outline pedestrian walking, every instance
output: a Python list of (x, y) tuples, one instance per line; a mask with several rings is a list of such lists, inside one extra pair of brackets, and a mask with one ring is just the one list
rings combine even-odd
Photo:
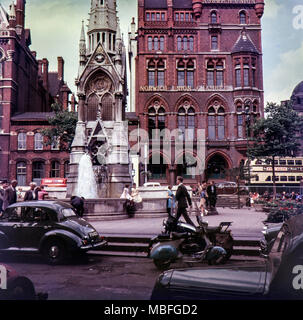
[(29, 201), (33, 201), (37, 200), (37, 199), (36, 195), (35, 190), (37, 186), (36, 183), (32, 182), (30, 184), (30, 190), (29, 190), (25, 193), (24, 200), (25, 202)]
[(177, 222), (179, 220), (181, 216), (183, 216), (186, 222), (191, 225), (195, 226), (191, 219), (190, 218), (187, 211), (188, 206), (192, 207), (192, 202), (189, 194), (186, 187), (184, 186), (183, 181), (183, 177), (179, 176), (177, 179), (177, 183), (178, 187), (176, 194), (176, 200), (178, 204), (178, 206), (176, 218)]
[(13, 180), (8, 188), (6, 188), (4, 192), (3, 205), (3, 210), (4, 210), (9, 206), (17, 202), (17, 193), (16, 188), (18, 184), (19, 183), (15, 180)]
[(200, 200), (199, 207), (201, 214), (201, 215), (198, 215), (197, 218), (198, 223), (200, 224), (200, 218), (201, 216), (203, 217), (207, 215), (208, 213), (206, 202), (207, 196), (207, 190), (205, 186), (201, 188), (203, 189), (202, 190), (200, 196)]
[(206, 181), (203, 181), (200, 190), (201, 188), (200, 194), (201, 196), (202, 191), (205, 190), (206, 190), (206, 197), (205, 195), (206, 204), (205, 204), (207, 209), (208, 207), (209, 209), (210, 204), (209, 199), (207, 192), (208, 184)]
[(167, 200), (167, 212), (170, 217), (172, 217), (174, 216), (175, 200), (175, 196), (173, 192), (172, 191), (172, 186), (168, 186), (168, 190), (167, 195), (168, 199)]
[(71, 204), (75, 210), (78, 216), (80, 216), (82, 218), (84, 215), (84, 201), (85, 199), (83, 197), (73, 196), (71, 198)]
[(216, 208), (217, 198), (217, 188), (214, 181), (213, 180), (211, 184), (207, 189), (207, 193), (209, 200), (209, 204), (211, 209), (214, 208)]

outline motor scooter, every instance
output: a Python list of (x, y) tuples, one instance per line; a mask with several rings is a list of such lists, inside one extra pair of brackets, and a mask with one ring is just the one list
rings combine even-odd
[(232, 223), (230, 222), (223, 222), (217, 227), (209, 227), (207, 222), (203, 222), (199, 223), (199, 228), (185, 223), (176, 221), (174, 217), (170, 216), (163, 224), (165, 228), (165, 232), (151, 239), (149, 247), (149, 256), (153, 261), (156, 267), (160, 270), (165, 270), (169, 268), (171, 264), (181, 259), (185, 262), (191, 264), (200, 263), (204, 261), (207, 261), (209, 265), (223, 264), (229, 259), (232, 254), (233, 248), (233, 239), (230, 230), (228, 230)]

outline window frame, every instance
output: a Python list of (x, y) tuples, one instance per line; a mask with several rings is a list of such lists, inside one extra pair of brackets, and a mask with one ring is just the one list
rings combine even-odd
[[(17, 136), (17, 147), (18, 151), (26, 151), (27, 149), (27, 133), (25, 132), (19, 132)], [(22, 140), (19, 138), (23, 137), (23, 139)]]
[[(34, 136), (34, 145), (35, 151), (43, 151), (44, 149), (44, 139), (43, 135), (39, 132), (36, 132)], [(38, 138), (39, 136), (39, 140)]]

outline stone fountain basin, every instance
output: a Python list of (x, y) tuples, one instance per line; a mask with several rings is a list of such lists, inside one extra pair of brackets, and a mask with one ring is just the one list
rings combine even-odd
[[(109, 199), (105, 198), (103, 199), (91, 199), (85, 200), (85, 213), (84, 218), (89, 221), (100, 221), (115, 220), (128, 219), (129, 217), (123, 208), (124, 202), (125, 204), (125, 199), (117, 199), (113, 198)], [(148, 199), (143, 199), (143, 202), (137, 206), (137, 210), (135, 216), (137, 218), (163, 217), (167, 217), (167, 211), (166, 207), (167, 203), (167, 198), (158, 199), (160, 198), (153, 199), (152, 197)], [(64, 202), (70, 203), (70, 199), (65, 199)]]

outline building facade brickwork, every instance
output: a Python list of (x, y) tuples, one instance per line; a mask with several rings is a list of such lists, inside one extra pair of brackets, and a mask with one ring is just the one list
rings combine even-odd
[[(204, 179), (221, 180), (227, 179), (227, 170), (238, 166), (246, 157), (248, 127), (255, 119), (264, 116), (261, 18), (264, 10), (264, 1), (258, 0), (240, 1), (192, 0), (138, 0), (138, 18), (136, 70), (136, 96), (134, 102), (141, 129), (148, 131), (150, 161), (148, 165), (149, 178), (165, 184), (174, 184), (177, 175), (183, 175), (188, 183), (195, 183)], [(170, 151), (160, 142), (158, 162), (150, 160), (156, 156), (151, 144), (158, 138), (152, 131), (166, 129), (179, 131), (174, 137), (170, 137), (171, 147)], [(193, 150), (188, 152), (186, 147), (181, 150), (175, 147), (181, 141), (193, 142)], [(205, 142), (205, 151), (199, 146)], [(129, 38), (133, 41), (135, 35), (131, 34)], [(144, 169), (141, 162), (141, 176)], [(199, 170), (194, 169), (200, 163)]]
[(49, 125), (47, 120), (51, 113), (51, 104), (58, 100), (65, 108), (69, 108), (69, 97), (71, 92), (64, 80), (64, 61), (62, 57), (58, 57), (58, 71), (49, 73), (49, 63), (47, 59), (38, 60), (36, 52), (30, 50), (31, 36), (30, 30), (25, 28), (25, 0), (17, 0), (16, 4), (12, 4), (9, 9), (9, 13), (0, 5), (0, 163), (0, 180), (7, 180), (17, 179), (20, 185), (26, 185), (33, 180), (40, 184), (41, 179), (53, 176), (62, 177), (67, 169), (65, 164), (68, 159), (68, 153), (59, 151), (43, 145), (39, 131)]

